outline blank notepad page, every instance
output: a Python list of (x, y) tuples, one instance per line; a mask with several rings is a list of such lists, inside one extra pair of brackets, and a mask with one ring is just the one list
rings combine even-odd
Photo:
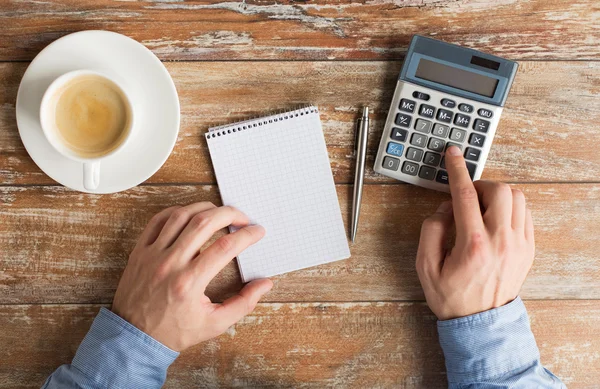
[(238, 208), (248, 216), (253, 224), (261, 224), (266, 230), (265, 238), (238, 255), (239, 268), (244, 282), (347, 258), (350, 254), (317, 107), (308, 107), (289, 112), (211, 129), (206, 136), (223, 204)]

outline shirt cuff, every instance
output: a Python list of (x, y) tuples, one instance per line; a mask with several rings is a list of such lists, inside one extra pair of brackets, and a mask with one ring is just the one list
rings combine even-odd
[(440, 343), (444, 353), (448, 379), (449, 383), (456, 384), (488, 380), (513, 371), (529, 367), (540, 359), (539, 352), (530, 325), (526, 309), (521, 299), (518, 296), (515, 300), (501, 307), (480, 313), (460, 318), (444, 321), (438, 321), (437, 325)]
[(90, 329), (79, 347), (71, 364), (78, 369), (100, 387), (121, 388), (160, 388), (164, 383), (168, 367), (172, 364), (179, 354), (154, 339), (106, 308), (101, 308)]

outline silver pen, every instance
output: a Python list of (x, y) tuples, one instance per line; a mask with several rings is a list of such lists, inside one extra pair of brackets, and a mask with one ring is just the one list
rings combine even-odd
[(365, 169), (365, 165), (367, 149), (367, 140), (369, 124), (369, 108), (365, 106), (362, 112), (362, 117), (358, 119), (356, 131), (355, 149), (356, 155), (356, 165), (354, 186), (352, 208), (351, 240), (354, 244), (355, 241), (358, 225), (360, 210)]

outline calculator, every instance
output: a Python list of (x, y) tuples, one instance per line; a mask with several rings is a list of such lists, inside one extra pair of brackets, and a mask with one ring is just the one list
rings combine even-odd
[(463, 152), (472, 181), (479, 179), (484, 168), (504, 105), (518, 67), (516, 62), (481, 52), (415, 34), (412, 39), (398, 80), (381, 139), (374, 167), (376, 172), (402, 181), (435, 190), (449, 192), (448, 177), (444, 161), (445, 150), (452, 145), (458, 146)]

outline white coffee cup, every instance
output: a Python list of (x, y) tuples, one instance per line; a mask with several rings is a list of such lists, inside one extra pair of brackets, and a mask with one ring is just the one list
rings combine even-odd
[[(92, 70), (76, 70), (64, 74), (55, 79), (47, 89), (42, 98), (40, 109), (40, 121), (43, 132), (48, 141), (57, 152), (69, 159), (82, 163), (83, 169), (83, 185), (86, 190), (93, 191), (100, 185), (100, 171), (101, 161), (121, 151), (131, 139), (134, 133), (136, 117), (135, 110), (131, 95), (127, 90), (124, 82), (118, 81), (116, 76), (109, 75), (105, 72), (101, 72)], [(58, 133), (56, 122), (56, 104), (58, 99), (56, 95), (63, 87), (73, 80), (77, 78), (91, 75), (101, 77), (114, 85), (121, 93), (124, 98), (126, 108), (129, 119), (123, 132), (123, 138), (120, 144), (106, 153), (100, 156), (91, 158), (81, 156), (65, 144)]]

